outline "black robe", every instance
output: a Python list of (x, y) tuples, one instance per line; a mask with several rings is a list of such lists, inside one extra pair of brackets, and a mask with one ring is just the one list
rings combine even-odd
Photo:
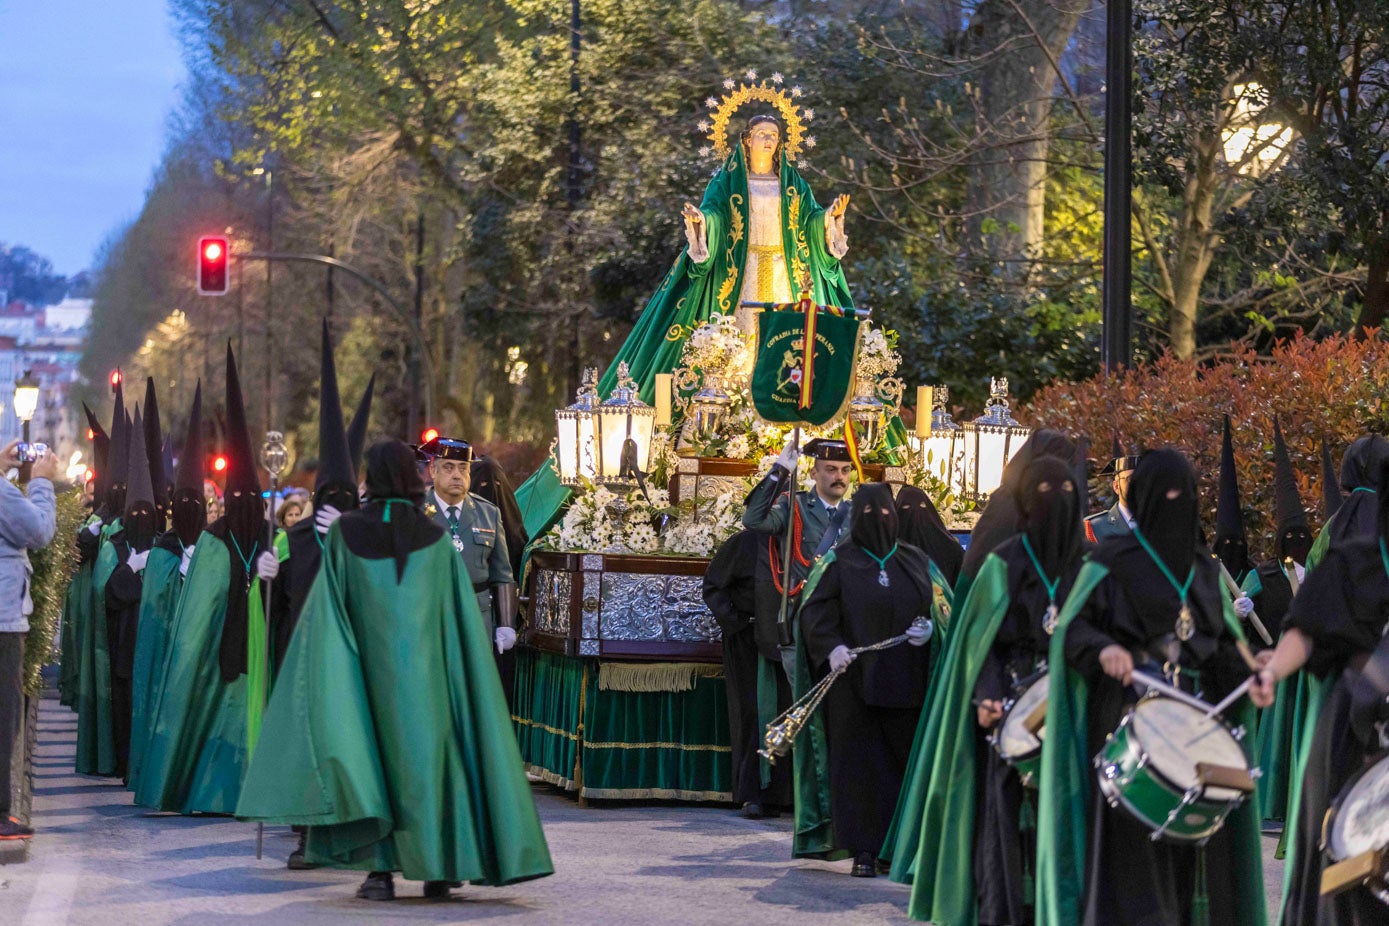
[(280, 571), (271, 584), (271, 636), (274, 658), (274, 670), (277, 675), (306, 599), (320, 568), (322, 548), (313, 518), (308, 516), (286, 530), (289, 553), (288, 559), (280, 563)]
[[(1033, 898), (1029, 897), (1026, 885), (1035, 875), (1035, 827), (1022, 827), (1024, 806), (1030, 806), (1033, 820), (1036, 814), (1035, 794), (1024, 788), (1015, 770), (1003, 760), (987, 740), (989, 732), (976, 725), (977, 785), (977, 820), (973, 857), (980, 926), (1020, 926), (1033, 921)], [(978, 677), (974, 693), (975, 700), (1004, 700), (1018, 694), (1014, 684), (1031, 676), (1046, 662), (1050, 638), (1043, 626), (1050, 599), (1018, 536), (1001, 544), (994, 552), (1007, 564), (1009, 604)], [(1060, 578), (1056, 593), (1057, 608), (1064, 602), (1082, 564), (1078, 556)]]
[[(760, 759), (757, 753), (764, 739), (758, 711), (758, 679), (762, 657), (758, 650), (754, 629), (756, 608), (755, 579), (758, 548), (765, 545), (765, 538), (751, 531), (742, 531), (720, 546), (706, 570), (703, 582), (703, 598), (723, 632), (723, 660), (727, 693), (733, 769), (733, 801), (740, 803), (756, 802), (769, 809), (791, 806), (791, 763), (787, 760), (772, 765), (769, 788), (762, 789)], [(767, 662), (776, 679), (778, 713), (789, 707), (791, 699), (790, 686), (779, 658)]]
[[(929, 648), (904, 645), (860, 655), (825, 697), (832, 814), (837, 844), (855, 854), (880, 851), (891, 825), (929, 681)], [(930, 615), (933, 597), (927, 559), (922, 551), (904, 544), (886, 563), (889, 587), (879, 584), (880, 565), (853, 543), (843, 543), (800, 612), (802, 635), (814, 672), (823, 677), (831, 651), (841, 644), (854, 649), (904, 633), (917, 616)]]
[(128, 771), (132, 716), (132, 677), (143, 579), (128, 566), (131, 550), (124, 531), (118, 531), (109, 538), (116, 551), (118, 562), (107, 582), (105, 589), (106, 630), (110, 669), (111, 703), (111, 724), (115, 758), (114, 777), (125, 778)]
[[(1091, 557), (1110, 569), (1068, 627), (1065, 642), (1066, 662), (1089, 682), (1087, 755), (1098, 753), (1137, 695), (1103, 672), (1098, 654), (1112, 642), (1128, 648), (1137, 667), (1159, 677), (1165, 656), (1164, 639), (1171, 636), (1180, 605), (1174, 589), (1156, 595), (1150, 587), (1136, 588), (1126, 579), (1138, 568), (1147, 573), (1146, 555), (1134, 538), (1117, 538), (1101, 546)], [(1197, 869), (1197, 850), (1187, 845), (1151, 841), (1150, 830), (1121, 809), (1111, 808), (1098, 788), (1093, 789), (1085, 878), (1084, 923), (1088, 926), (1181, 924), (1189, 922)], [(1250, 675), (1223, 621), (1223, 591), (1217, 563), (1210, 556), (1197, 555), (1189, 601), (1196, 627), (1192, 638), (1179, 646), (1182, 687), (1191, 688), (1197, 672), (1204, 699), (1215, 703)], [(1216, 833), (1204, 849), (1211, 924), (1234, 922), (1236, 891), (1232, 837), (1228, 827)]]
[(1316, 721), (1306, 767), (1300, 783), (1296, 846), (1286, 875), (1290, 882), (1282, 922), (1287, 926), (1362, 926), (1389, 923), (1389, 908), (1360, 886), (1324, 899), (1319, 892), (1325, 859), (1319, 847), (1325, 815), (1349, 780), (1381, 753), (1376, 736), (1365, 742), (1353, 723), (1351, 694), (1366, 658), (1382, 640), (1389, 611), (1389, 581), (1376, 539), (1347, 541), (1342, 545), (1333, 545), (1317, 568), (1310, 572), (1285, 621), (1284, 628), (1295, 627), (1312, 639), (1313, 649), (1305, 669), (1332, 685)]

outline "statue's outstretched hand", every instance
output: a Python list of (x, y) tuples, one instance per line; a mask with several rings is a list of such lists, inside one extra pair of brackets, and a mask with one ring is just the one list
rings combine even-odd
[(851, 197), (847, 194), (841, 194), (832, 201), (829, 210), (830, 215), (835, 218), (841, 218), (845, 213)]
[(703, 217), (702, 213), (698, 208), (687, 202), (682, 209), (682, 215), (686, 222), (687, 226), (696, 226), (703, 223)]

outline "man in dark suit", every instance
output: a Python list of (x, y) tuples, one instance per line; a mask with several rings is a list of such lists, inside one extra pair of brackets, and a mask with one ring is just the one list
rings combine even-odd
[(1130, 475), (1137, 463), (1138, 456), (1124, 455), (1116, 440), (1114, 447), (1114, 459), (1100, 474), (1112, 476), (1112, 486), (1115, 497), (1115, 504), (1106, 511), (1087, 517), (1085, 521), (1086, 539), (1093, 543), (1098, 543), (1110, 537), (1124, 536), (1131, 533), (1134, 519), (1126, 505)]

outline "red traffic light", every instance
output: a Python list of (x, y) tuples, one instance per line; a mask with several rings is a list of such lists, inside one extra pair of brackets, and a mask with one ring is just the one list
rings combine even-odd
[(224, 237), (204, 237), (199, 239), (198, 248), (198, 293), (205, 295), (222, 295), (228, 291), (228, 240)]
[(221, 473), (225, 472), (228, 466), (227, 458), (220, 454), (215, 456), (212, 461), (212, 470), (216, 473)]
[(440, 435), (440, 431), (436, 428), (431, 427), (424, 430), (421, 434), (421, 444), (426, 444), (437, 439)]

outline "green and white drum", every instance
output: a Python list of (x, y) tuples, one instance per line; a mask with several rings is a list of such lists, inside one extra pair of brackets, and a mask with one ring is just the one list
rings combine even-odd
[(1003, 759), (1017, 771), (1024, 787), (1036, 788), (1040, 774), (1042, 741), (1045, 734), (1044, 724), (1049, 690), (1049, 675), (1044, 671), (1020, 683), (1021, 690), (1016, 697), (1004, 705), (1004, 713), (989, 739), (993, 747)]
[(1389, 756), (1384, 756), (1352, 778), (1342, 790), (1325, 818), (1322, 845), (1329, 864), (1323, 869), (1321, 894), (1333, 894), (1362, 885), (1382, 902), (1389, 904)]
[(1150, 839), (1201, 845), (1220, 829), (1228, 815), (1255, 790), (1249, 762), (1235, 733), (1218, 717), (1207, 718), (1200, 708), (1168, 697), (1152, 695), (1142, 699), (1131, 708), (1095, 758), (1100, 789), (1111, 807), (1121, 808), (1153, 831)]

